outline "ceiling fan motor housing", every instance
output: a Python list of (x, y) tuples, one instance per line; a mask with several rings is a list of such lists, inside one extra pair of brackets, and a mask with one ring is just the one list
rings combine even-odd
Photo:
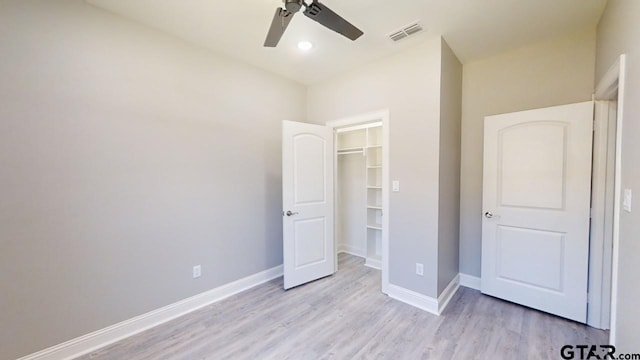
[(296, 13), (302, 8), (303, 4), (303, 0), (284, 0), (286, 10), (292, 13)]

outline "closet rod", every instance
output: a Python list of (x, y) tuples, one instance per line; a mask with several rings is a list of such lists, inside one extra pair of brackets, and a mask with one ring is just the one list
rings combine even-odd
[(352, 150), (350, 151), (340, 151), (336, 154), (341, 155), (357, 154), (361, 154), (363, 155), (365, 154), (364, 150)]

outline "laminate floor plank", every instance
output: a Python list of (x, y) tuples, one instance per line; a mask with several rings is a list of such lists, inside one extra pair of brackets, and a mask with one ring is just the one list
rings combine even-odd
[(484, 295), (474, 289), (460, 288), (442, 315), (438, 317), (388, 297), (380, 292), (380, 272), (364, 266), (363, 259), (342, 253), (339, 257), (339, 271), (334, 275), (287, 291), (283, 290), (281, 277), (81, 357), (77, 360), (95, 360), (270, 359), (312, 360), (323, 359), (560, 359), (560, 347), (566, 344), (605, 344), (609, 341), (607, 332)]

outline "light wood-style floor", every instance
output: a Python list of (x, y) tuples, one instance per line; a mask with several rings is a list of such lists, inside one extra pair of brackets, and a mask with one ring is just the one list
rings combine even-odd
[(380, 272), (363, 266), (363, 259), (342, 253), (339, 258), (340, 270), (336, 275), (284, 292), (281, 278), (277, 279), (87, 355), (80, 359), (340, 359), (560, 359), (560, 347), (567, 344), (608, 344), (608, 333), (484, 295), (475, 290), (461, 287), (441, 316), (435, 316), (390, 298), (380, 292)]

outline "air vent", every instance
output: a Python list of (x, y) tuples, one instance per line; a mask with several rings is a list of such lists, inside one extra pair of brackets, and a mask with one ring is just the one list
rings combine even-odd
[(391, 40), (395, 42), (399, 41), (410, 36), (420, 32), (424, 30), (422, 26), (418, 22), (414, 22), (403, 27), (403, 28), (388, 35)]
[(403, 31), (399, 31), (389, 35), (390, 39), (394, 41), (398, 41), (409, 36)]

